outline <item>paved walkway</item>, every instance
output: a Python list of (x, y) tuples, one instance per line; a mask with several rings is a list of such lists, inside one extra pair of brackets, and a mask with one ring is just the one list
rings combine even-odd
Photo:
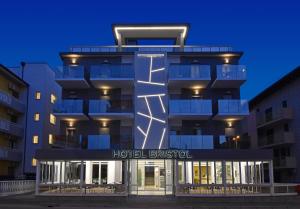
[(195, 198), (187, 197), (183, 198), (167, 197), (36, 197), (32, 194), (27, 194), (25, 195), (19, 195), (3, 197), (0, 197), (0, 209), (19, 209), (31, 209), (54, 208), (63, 209), (76, 208), (85, 209), (83, 208), (94, 209), (101, 209), (103, 208), (108, 209), (112, 208), (117, 209), (127, 209), (131, 208), (135, 209), (144, 208), (155, 209), (153, 208), (164, 209), (231, 209), (300, 209), (300, 196), (280, 197), (237, 197), (215, 198)]

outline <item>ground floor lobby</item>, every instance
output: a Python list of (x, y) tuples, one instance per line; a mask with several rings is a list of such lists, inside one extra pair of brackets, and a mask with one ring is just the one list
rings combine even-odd
[(37, 164), (37, 179), (36, 194), (40, 195), (91, 196), (125, 196), (129, 195), (138, 196), (148, 195), (159, 196), (215, 196), (256, 195), (270, 194), (272, 181), (272, 166), (271, 161), (267, 160), (243, 161), (233, 160), (201, 160), (187, 159), (183, 160), (177, 159), (127, 159), (125, 160), (39, 160)]

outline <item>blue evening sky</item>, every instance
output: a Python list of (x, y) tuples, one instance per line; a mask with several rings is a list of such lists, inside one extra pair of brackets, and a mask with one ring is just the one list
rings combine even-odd
[(102, 0), (67, 1), (61, 0), (41, 0), (37, 1), (29, 0), (0, 0), (0, 63), (9, 66), (17, 66), (20, 61), (35, 62), (47, 62), (54, 67), (61, 65), (58, 53), (67, 50), (70, 45), (109, 45), (113, 43), (113, 38), (111, 28), (112, 23), (169, 23), (183, 22), (190, 23), (191, 27), (189, 32), (187, 44), (196, 44), (203, 45), (207, 44), (230, 45), (235, 49), (245, 51), (241, 63), (248, 66), (248, 81), (242, 86), (242, 97), (249, 99), (300, 64), (300, 3), (296, 0), (287, 0), (283, 1), (275, 0), (241, 0), (237, 1), (229, 0), (193, 0), (178, 1), (174, 0), (153, 0), (149, 1), (143, 0), (116, 0), (112, 1)]

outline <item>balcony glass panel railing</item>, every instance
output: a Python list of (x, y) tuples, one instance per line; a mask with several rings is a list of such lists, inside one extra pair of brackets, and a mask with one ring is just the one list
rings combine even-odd
[(2, 132), (17, 136), (21, 137), (22, 135), (23, 137), (23, 132), (24, 130), (21, 125), (20, 125), (16, 123), (11, 122), (7, 120), (0, 118), (0, 132)]
[(65, 66), (55, 71), (56, 75), (56, 78), (61, 79), (83, 79), (84, 77), (84, 66)]
[(110, 149), (110, 135), (104, 134), (102, 135), (89, 135), (88, 138), (88, 144), (87, 149), (93, 150), (106, 149)]
[(225, 64), (223, 65), (217, 65), (217, 80), (246, 80), (246, 67), (243, 65), (233, 65)]
[(99, 78), (132, 78), (132, 80), (134, 76), (133, 67), (131, 64), (122, 64), (118, 65), (108, 64), (103, 64), (101, 65), (95, 65), (91, 66), (90, 71), (90, 76), (92, 79)]
[(83, 113), (83, 100), (73, 100), (70, 99), (66, 100), (58, 101), (54, 106), (54, 110), (53, 108), (54, 113)]
[(196, 99), (192, 99), (190, 100), (170, 100), (169, 103), (169, 112), (172, 114), (201, 114), (208, 115), (212, 114), (212, 104), (211, 100)]
[(223, 115), (247, 115), (249, 114), (248, 101), (246, 100), (236, 100), (233, 99), (229, 100), (219, 100), (218, 103), (218, 114)]
[(195, 79), (206, 80), (210, 80), (210, 66), (208, 65), (193, 65), (195, 64), (189, 65), (185, 65), (173, 64), (169, 66), (169, 79)]
[(213, 136), (209, 135), (170, 135), (170, 148), (173, 149), (214, 149)]
[(133, 101), (131, 100), (107, 100), (101, 99), (103, 100), (90, 100), (89, 103), (89, 113), (129, 113), (133, 111), (133, 104), (132, 106)]
[(4, 105), (16, 110), (19, 112), (24, 112), (25, 110), (25, 104), (21, 102), (22, 101), (5, 92), (0, 90), (0, 103), (4, 104)]

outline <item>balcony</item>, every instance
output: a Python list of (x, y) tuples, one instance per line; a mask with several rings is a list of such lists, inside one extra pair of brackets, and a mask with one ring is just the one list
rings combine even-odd
[(106, 134), (101, 134), (103, 135), (89, 135), (88, 138), (87, 149), (91, 150), (95, 150), (110, 149), (110, 135)]
[(209, 135), (170, 135), (170, 143), (169, 145), (170, 149), (213, 149), (214, 147), (213, 136)]
[(248, 101), (246, 100), (237, 100), (232, 99), (228, 100), (218, 100), (218, 112), (214, 117), (215, 120), (240, 120), (249, 115)]
[(213, 84), (212, 87), (215, 88), (239, 88), (246, 80), (246, 67), (242, 65), (233, 65), (226, 64), (222, 65), (217, 65), (217, 74), (216, 79)]
[(195, 99), (191, 100), (170, 100), (169, 103), (169, 116), (170, 118), (183, 119), (192, 119), (203, 120), (207, 119), (212, 116), (212, 104), (211, 100)]
[(281, 132), (283, 133), (276, 134), (272, 136), (260, 137), (258, 139), (258, 144), (260, 148), (264, 148), (281, 145), (286, 144), (291, 144), (295, 143), (295, 137), (293, 133), (291, 132)]
[(64, 66), (62, 70), (56, 72), (56, 81), (62, 88), (69, 89), (84, 89), (89, 88), (89, 85), (85, 78), (84, 73), (84, 66)]
[(11, 122), (7, 120), (0, 118), (0, 132), (12, 135), (19, 137), (23, 137), (24, 130), (22, 126), (16, 123)]
[(58, 135), (54, 135), (53, 140), (52, 146), (54, 147), (65, 148), (80, 148), (81, 143), (82, 139), (82, 137), (81, 135), (77, 136)]
[(25, 104), (20, 101), (20, 100), (16, 98), (11, 95), (10, 95), (5, 92), (0, 90), (0, 104), (1, 104), (6, 107), (10, 108), (20, 113), (24, 113), (25, 109)]
[(0, 160), (13, 161), (21, 161), (22, 159), (22, 155), (21, 151), (14, 149), (4, 148), (0, 148)]
[(274, 158), (274, 167), (275, 169), (288, 168), (297, 168), (296, 162), (296, 158), (294, 157), (286, 157), (282, 159), (276, 158)]
[(183, 88), (203, 88), (207, 87), (207, 86), (211, 79), (210, 70), (210, 66), (208, 65), (189, 65), (171, 64), (169, 67), (169, 87), (170, 89)]
[(99, 120), (104, 118), (109, 119), (115, 120), (126, 119), (133, 119), (133, 109), (132, 100), (107, 100), (101, 99), (103, 100), (90, 100), (89, 103), (89, 116), (96, 120)]
[(131, 64), (104, 64), (100, 65), (94, 65), (90, 67), (90, 80), (94, 87), (97, 88), (102, 88), (106, 87), (113, 88), (132, 88), (134, 84), (134, 72), (133, 65)]
[(257, 128), (261, 128), (269, 126), (273, 126), (284, 121), (293, 119), (293, 109), (291, 108), (281, 108), (274, 110), (271, 114), (267, 115), (262, 113), (257, 115)]
[(53, 111), (56, 117), (58, 117), (62, 120), (86, 120), (88, 119), (83, 110), (83, 100), (79, 100), (65, 99), (67, 100), (58, 101), (54, 106)]

